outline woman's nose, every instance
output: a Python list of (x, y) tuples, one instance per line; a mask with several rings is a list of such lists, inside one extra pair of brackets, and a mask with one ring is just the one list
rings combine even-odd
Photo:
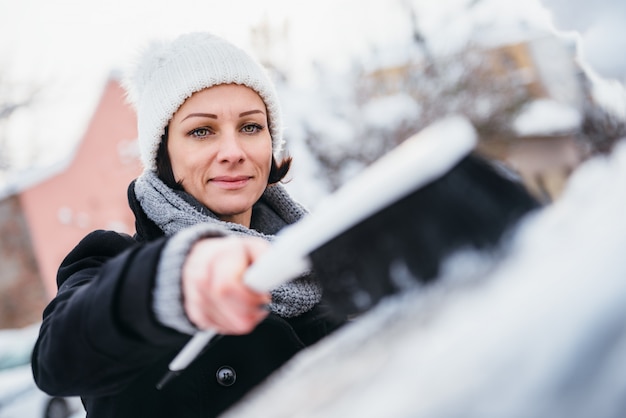
[(239, 162), (243, 160), (245, 156), (242, 145), (236, 135), (232, 134), (227, 134), (222, 137), (220, 143), (218, 159), (225, 162)]

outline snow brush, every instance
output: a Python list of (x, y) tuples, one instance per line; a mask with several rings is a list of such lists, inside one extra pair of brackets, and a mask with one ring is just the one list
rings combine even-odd
[[(481, 248), (495, 244), (508, 227), (537, 204), (523, 187), (501, 173), (486, 161), (471, 154), (477, 143), (477, 135), (471, 124), (464, 117), (452, 116), (441, 120), (412, 136), (364, 170), (361, 174), (322, 201), (310, 215), (280, 231), (269, 250), (253, 263), (245, 274), (244, 282), (257, 291), (266, 292), (313, 269), (323, 288), (323, 298), (334, 315), (342, 316), (360, 313), (372, 307), (385, 296), (405, 289), (408, 283), (400, 283), (393, 271), (401, 266), (415, 282), (427, 282), (436, 278), (442, 259), (455, 249), (468, 245)], [(186, 368), (216, 334), (212, 329), (196, 333), (169, 365), (169, 371), (157, 385), (160, 389), (173, 377)]]

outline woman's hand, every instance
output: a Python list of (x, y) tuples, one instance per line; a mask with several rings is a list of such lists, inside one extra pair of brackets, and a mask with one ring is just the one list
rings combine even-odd
[(268, 312), (265, 306), (271, 302), (270, 293), (259, 293), (246, 286), (243, 282), (244, 273), (253, 261), (269, 247), (269, 243), (259, 238), (226, 237), (205, 239), (194, 244), (183, 266), (182, 279), (182, 287), (185, 311), (189, 319), (200, 329), (213, 329), (219, 333), (240, 335), (251, 332), (257, 324), (267, 316)]

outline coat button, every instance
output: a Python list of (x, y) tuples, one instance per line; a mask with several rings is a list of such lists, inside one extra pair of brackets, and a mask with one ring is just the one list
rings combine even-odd
[(236, 374), (234, 369), (229, 366), (222, 366), (217, 370), (216, 375), (217, 382), (221, 385), (226, 387), (230, 386), (234, 384), (236, 379)]

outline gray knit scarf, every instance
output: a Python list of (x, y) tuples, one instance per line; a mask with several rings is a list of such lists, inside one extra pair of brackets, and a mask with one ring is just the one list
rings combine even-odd
[[(268, 187), (253, 209), (251, 227), (219, 220), (217, 216), (187, 193), (169, 188), (153, 172), (144, 172), (135, 182), (135, 193), (140, 204), (147, 216), (170, 237), (188, 228), (202, 223), (213, 225), (221, 231), (235, 235), (260, 237), (269, 241), (274, 240), (275, 234), (284, 227), (301, 219), (307, 212), (303, 207), (292, 199), (281, 185), (277, 184)], [(271, 291), (272, 296), (271, 311), (283, 317), (294, 317), (312, 309), (321, 300), (321, 287), (311, 274), (306, 274)]]

